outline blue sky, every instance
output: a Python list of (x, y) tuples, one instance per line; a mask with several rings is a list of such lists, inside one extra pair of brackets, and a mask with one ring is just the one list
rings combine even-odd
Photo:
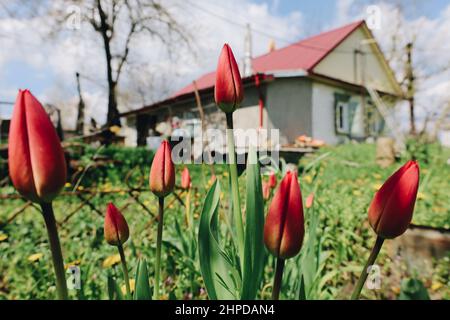
[[(297, 0), (255, 0), (256, 3), (266, 3), (277, 9), (280, 14), (287, 14), (292, 11), (299, 11), (303, 12), (308, 23), (314, 23), (318, 21), (323, 22), (333, 19), (338, 3), (336, 0), (321, 0), (317, 1)], [(449, 2), (448, 0), (422, 0), (416, 1), (412, 0), (404, 1), (412, 6), (418, 5), (420, 7), (416, 10), (410, 10), (415, 12), (404, 11), (410, 13), (410, 18), (415, 18), (421, 14), (430, 18), (435, 18), (444, 9), (448, 6)], [(360, 1), (369, 4), (375, 4), (379, 1)]]

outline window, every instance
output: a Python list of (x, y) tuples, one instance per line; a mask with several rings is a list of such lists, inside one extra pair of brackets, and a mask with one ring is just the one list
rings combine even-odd
[(336, 131), (339, 133), (349, 133), (349, 107), (347, 102), (339, 101), (336, 104), (336, 110), (335, 114), (336, 118)]

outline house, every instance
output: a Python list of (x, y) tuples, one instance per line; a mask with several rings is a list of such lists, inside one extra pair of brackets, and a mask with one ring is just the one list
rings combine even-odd
[(9, 129), (11, 117), (12, 117), (13, 103), (7, 102), (0, 102), (0, 146), (6, 144), (8, 139)]
[[(359, 21), (320, 34), (251, 59), (251, 72), (243, 76), (244, 98), (240, 108), (234, 114), (234, 127), (243, 129), (254, 128), (279, 129), (279, 138), (281, 145), (293, 143), (300, 134), (324, 140), (327, 144), (336, 144), (351, 140), (362, 140), (380, 135), (386, 128), (382, 114), (374, 100), (383, 101), (384, 110), (392, 108), (401, 97), (400, 87), (371, 32), (364, 21)], [(215, 71), (202, 76), (163, 101), (121, 114), (124, 125), (125, 142), (129, 145), (145, 145), (149, 139), (157, 131), (157, 126), (175, 116), (181, 124), (195, 135), (195, 127), (199, 125), (202, 111), (209, 127), (225, 128), (225, 116), (216, 106), (214, 102)]]

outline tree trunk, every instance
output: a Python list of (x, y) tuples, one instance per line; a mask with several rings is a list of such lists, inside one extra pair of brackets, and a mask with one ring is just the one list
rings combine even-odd
[[(108, 26), (107, 17), (101, 5), (101, 1), (98, 0), (97, 3), (100, 19), (100, 33), (101, 33), (104, 45), (106, 62), (107, 66), (107, 77), (109, 94), (108, 97), (108, 107), (106, 128), (115, 125), (120, 126), (120, 120), (117, 105), (116, 89), (117, 83), (113, 77), (112, 62), (112, 58), (110, 45), (110, 41), (112, 36), (112, 31)], [(108, 35), (108, 31), (110, 31), (111, 35)]]

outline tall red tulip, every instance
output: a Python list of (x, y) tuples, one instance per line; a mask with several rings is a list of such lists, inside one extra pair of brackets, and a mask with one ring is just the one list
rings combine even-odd
[(304, 219), (301, 193), (296, 174), (291, 172), (287, 172), (273, 198), (269, 208), (264, 228), (264, 242), (269, 251), (275, 256), (282, 259), (286, 259), (297, 255), (300, 250), (303, 241), (304, 231)]
[(369, 221), (371, 226), (378, 235), (384, 238), (394, 238), (404, 233), (408, 227), (412, 219), (419, 183), (419, 167), (416, 161), (409, 161), (392, 175), (375, 194), (369, 209)]
[(181, 188), (187, 190), (189, 189), (191, 184), (191, 180), (189, 171), (187, 167), (186, 166), (183, 170), (181, 177)]
[(8, 158), (9, 170), (12, 182), (18, 192), (28, 199), (34, 202), (45, 203), (51, 202), (57, 195), (63, 187), (66, 181), (66, 164), (62, 147), (54, 127), (43, 107), (37, 99), (31, 94), (29, 90), (20, 90), (17, 97), (10, 126), (8, 149)]
[(369, 208), (368, 216), (371, 227), (373, 228), (377, 235), (376, 241), (368, 259), (355, 286), (351, 299), (358, 299), (368, 275), (368, 267), (374, 264), (377, 257), (381, 249), (385, 239), (392, 239), (404, 233), (408, 227), (412, 219), (418, 189), (419, 179), (419, 167), (416, 161), (409, 161), (387, 179), (381, 188), (376, 193)]
[(164, 140), (161, 144), (156, 153), (153, 160), (150, 173), (149, 181), (150, 185), (150, 189), (153, 193), (159, 197), (164, 197), (173, 191), (175, 183), (175, 170), (171, 155), (171, 149), (169, 144), (167, 140)]
[(164, 198), (173, 191), (175, 184), (175, 170), (171, 155), (171, 149), (167, 140), (164, 140), (161, 144), (156, 153), (153, 160), (150, 173), (150, 189), (158, 198), (158, 224), (157, 237), (156, 252), (155, 275), (155, 285), (154, 298), (159, 300), (160, 292), (160, 280), (161, 258), (162, 237), (163, 231), (164, 202)]
[(273, 189), (276, 188), (277, 182), (277, 178), (275, 173), (273, 172), (271, 172), (269, 176), (269, 187)]
[(111, 245), (117, 246), (124, 244), (128, 240), (129, 236), (129, 230), (128, 225), (124, 217), (118, 209), (110, 202), (107, 206), (106, 216), (104, 222), (104, 232), (105, 240)]
[(239, 69), (230, 46), (226, 43), (222, 49), (219, 59), (216, 72), (215, 95), (215, 101), (222, 111), (229, 113), (234, 112), (243, 99), (243, 87)]

